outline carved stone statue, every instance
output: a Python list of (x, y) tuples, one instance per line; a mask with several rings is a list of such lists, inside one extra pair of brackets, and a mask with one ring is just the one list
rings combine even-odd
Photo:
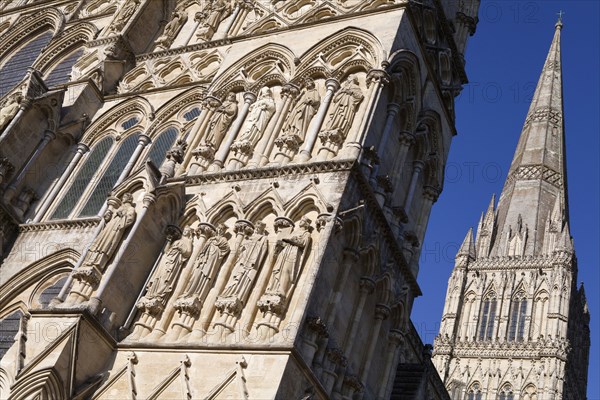
[(332, 99), (332, 103), (330, 107), (329, 117), (325, 126), (324, 132), (333, 133), (340, 137), (342, 141), (345, 140), (347, 134), (351, 127), (359, 105), (364, 98), (362, 90), (359, 86), (358, 78), (354, 75), (350, 75), (339, 90)]
[(166, 160), (160, 168), (161, 178), (161, 185), (168, 178), (174, 177), (175, 173), (176, 165), (182, 163), (185, 155), (185, 151), (187, 147), (187, 142), (182, 139), (178, 139), (171, 149), (167, 152), (166, 156)]
[(0, 110), (0, 132), (4, 130), (4, 129), (9, 123), (16, 114), (19, 108), (20, 103), (22, 100), (22, 96), (17, 95), (7, 100)]
[(258, 221), (254, 233), (246, 236), (243, 240), (238, 253), (233, 271), (229, 280), (220, 297), (235, 297), (244, 302), (248, 293), (249, 293), (257, 273), (261, 265), (265, 258), (267, 249), (267, 238), (265, 234), (265, 223)]
[(150, 301), (159, 301), (163, 308), (166, 303), (170, 294), (172, 293), (180, 272), (186, 263), (190, 256), (192, 251), (192, 232), (191, 228), (187, 227), (183, 230), (182, 237), (166, 247), (165, 251), (162, 256), (155, 276), (149, 284), (147, 291), (140, 301), (140, 303), (146, 303)]
[(229, 93), (226, 99), (215, 111), (209, 123), (207, 133), (203, 141), (207, 144), (213, 145), (212, 146), (215, 151), (220, 145), (227, 131), (236, 117), (238, 112), (238, 103), (234, 93)]
[(106, 224), (100, 233), (89, 248), (83, 267), (95, 267), (99, 272), (103, 272), (107, 263), (119, 246), (127, 228), (133, 224), (136, 218), (136, 212), (133, 203), (133, 196), (129, 193), (125, 193), (122, 198), (122, 203), (116, 211), (107, 210), (104, 217)]
[(165, 26), (163, 33), (154, 43), (161, 48), (168, 48), (172, 43), (182, 27), (187, 22), (188, 16), (186, 11), (181, 9), (175, 9), (172, 14), (172, 19)]
[(311, 244), (311, 238), (309, 230), (311, 222), (309, 218), (303, 217), (298, 224), (298, 233), (293, 232), (277, 240), (275, 248), (275, 259), (271, 277), (265, 294), (276, 294), (285, 298), (292, 284), (296, 283), (299, 273), (303, 258), (303, 254)]
[(230, 2), (223, 0), (211, 0), (202, 11), (197, 12), (195, 16), (195, 20), (199, 25), (198, 31), (196, 37), (200, 40), (207, 41), (211, 39), (222, 21), (230, 15), (232, 11)]
[(119, 31), (125, 26), (132, 15), (134, 14), (140, 3), (140, 0), (126, 0), (123, 6), (119, 11), (117, 15), (108, 29), (107, 32), (114, 32)]
[(275, 103), (270, 88), (264, 86), (260, 92), (257, 101), (250, 106), (249, 112), (240, 134), (240, 136), (236, 142), (243, 145), (253, 147), (256, 145), (262, 136), (266, 128), (276, 109)]
[(178, 299), (175, 305), (177, 308), (177, 303), (183, 303), (187, 300), (193, 300), (203, 301), (203, 297), (207, 294), (207, 290), (211, 287), (218, 270), (224, 260), (230, 252), (230, 247), (225, 236), (227, 227), (223, 224), (219, 224), (216, 229), (216, 234), (207, 240), (194, 263), (192, 275), (189, 281), (188, 281), (182, 294)]
[(294, 107), (289, 114), (283, 129), (283, 135), (288, 136), (296, 136), (301, 144), (303, 142), (310, 123), (313, 117), (316, 113), (320, 104), (320, 96), (312, 79), (306, 79), (306, 85)]

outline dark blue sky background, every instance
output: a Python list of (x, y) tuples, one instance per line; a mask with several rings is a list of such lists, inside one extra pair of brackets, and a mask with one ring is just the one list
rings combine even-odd
[(456, 101), (458, 134), (454, 139), (447, 167), (444, 190), (433, 209), (422, 254), (419, 280), (424, 296), (415, 301), (412, 319), (424, 342), (431, 343), (438, 332), (448, 280), (453, 266), (454, 256), (470, 226), (476, 227), (481, 212), (485, 210), (493, 193), (500, 194), (531, 99), (551, 42), (558, 11), (563, 9), (562, 56), (571, 231), (574, 238), (579, 268), (579, 281), (584, 281), (591, 315), (591, 346), (588, 386), (588, 399), (600, 400), (600, 309), (599, 204), (600, 106), (599, 102), (600, 82), (600, 9), (598, 0), (576, 1), (483, 1), (480, 8), (477, 32), (470, 40), (467, 50), (467, 71), (470, 82)]

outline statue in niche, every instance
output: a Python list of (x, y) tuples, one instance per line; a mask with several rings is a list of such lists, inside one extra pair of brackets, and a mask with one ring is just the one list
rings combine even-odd
[(173, 11), (171, 20), (166, 24), (163, 33), (154, 43), (159, 47), (165, 49), (169, 47), (172, 43), (182, 27), (187, 22), (188, 16), (186, 11), (178, 7)]
[(331, 110), (325, 127), (324, 132), (334, 134), (338, 136), (343, 141), (351, 127), (359, 105), (363, 101), (364, 97), (362, 90), (359, 86), (359, 82), (358, 77), (354, 75), (350, 75), (332, 99)]
[(171, 149), (166, 153), (166, 159), (163, 164), (159, 169), (161, 176), (160, 184), (162, 184), (169, 178), (173, 178), (175, 175), (175, 169), (176, 165), (182, 163), (185, 155), (185, 151), (187, 147), (187, 142), (183, 139), (178, 139)]
[(270, 88), (264, 86), (260, 92), (257, 101), (250, 106), (248, 116), (244, 124), (239, 139), (235, 142), (238, 142), (238, 146), (252, 148), (256, 145), (262, 136), (269, 122), (276, 110), (275, 102)]
[(222, 298), (231, 297), (235, 297), (242, 302), (245, 302), (246, 297), (250, 290), (261, 265), (264, 261), (267, 251), (268, 244), (265, 230), (266, 224), (260, 221), (255, 224), (256, 228), (247, 227), (246, 237), (243, 240), (240, 246), (233, 271), (227, 284), (219, 297)]
[(225, 0), (213, 0), (208, 2), (205, 8), (195, 14), (195, 20), (198, 24), (199, 27), (196, 36), (198, 40), (208, 41), (211, 40), (214, 34), (218, 28), (221, 22), (231, 14), (232, 10), (230, 2)]
[(109, 27), (107, 31), (108, 33), (113, 32), (120, 31), (127, 23), (130, 18), (136, 11), (140, 4), (140, 0), (126, 0), (124, 5), (119, 11), (113, 22)]
[(238, 112), (238, 104), (235, 93), (229, 93), (226, 99), (215, 111), (209, 123), (207, 133), (204, 139), (204, 143), (213, 147), (213, 151), (219, 147), (227, 131), (236, 117)]
[(302, 217), (298, 224), (298, 228), (299, 232), (291, 232), (277, 240), (274, 253), (275, 257), (272, 274), (265, 294), (277, 295), (285, 299), (292, 284), (296, 283), (302, 263), (303, 255), (311, 243), (310, 229), (311, 221), (306, 217)]
[(316, 113), (320, 104), (320, 96), (313, 80), (309, 78), (305, 81), (305, 87), (302, 92), (299, 99), (290, 113), (283, 128), (283, 136), (295, 136), (300, 144), (303, 142), (310, 123), (313, 117)]
[(181, 238), (167, 245), (161, 259), (154, 278), (148, 285), (146, 294), (139, 301), (138, 306), (146, 307), (147, 305), (158, 303), (163, 309), (170, 295), (173, 291), (181, 270), (185, 265), (189, 258), (192, 252), (192, 228), (186, 227), (183, 231)]
[(175, 305), (177, 308), (177, 303), (185, 303), (188, 299), (192, 301), (196, 299), (202, 301), (207, 291), (211, 286), (218, 269), (229, 254), (230, 248), (227, 238), (225, 236), (227, 228), (222, 222), (216, 228), (216, 234), (208, 239), (195, 260), (192, 275), (189, 281), (188, 281), (182, 294), (178, 299)]
[(22, 100), (22, 95), (18, 94), (7, 100), (0, 110), (0, 132), (3, 131), (16, 114), (18, 112), (19, 106)]
[(122, 203), (116, 211), (108, 209), (104, 215), (105, 226), (89, 248), (83, 267), (92, 267), (98, 270), (98, 272), (102, 272), (107, 263), (117, 249), (126, 231), (134, 222), (136, 218), (136, 212), (133, 203), (133, 196), (129, 193), (125, 193), (122, 198)]

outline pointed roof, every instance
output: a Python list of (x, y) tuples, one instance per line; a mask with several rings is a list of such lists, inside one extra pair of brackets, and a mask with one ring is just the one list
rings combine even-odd
[[(497, 208), (497, 225), (498, 229), (496, 237), (505, 238), (509, 230), (517, 228), (519, 213), (523, 219), (523, 225), (528, 227), (528, 242), (525, 249), (525, 255), (542, 254), (545, 228), (554, 206), (557, 202), (563, 206), (564, 214), (564, 221), (568, 221), (567, 187), (566, 182), (562, 79), (560, 40), (562, 21), (556, 24), (555, 33), (528, 112)], [(491, 255), (503, 256), (506, 250), (498, 240)]]
[(457, 251), (457, 256), (467, 256), (470, 258), (475, 259), (476, 257), (475, 244), (473, 232), (473, 228), (470, 228), (458, 252)]

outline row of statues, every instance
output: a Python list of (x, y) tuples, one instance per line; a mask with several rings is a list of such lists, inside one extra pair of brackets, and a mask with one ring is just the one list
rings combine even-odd
[[(310, 125), (322, 104), (321, 96), (314, 81), (308, 78), (288, 113), (280, 117), (285, 119), (282, 125), (281, 132), (275, 140), (275, 144), (280, 147), (292, 147), (296, 153), (300, 145), (304, 143)], [(328, 115), (321, 130), (320, 137), (336, 138), (338, 147), (344, 141), (350, 130), (359, 106), (364, 98), (357, 75), (350, 75), (333, 97), (329, 106)], [(245, 154), (250, 156), (266, 132), (267, 128), (280, 106), (274, 99), (272, 88), (264, 87), (260, 90), (256, 101), (250, 105), (242, 126), (231, 147), (233, 154)], [(239, 104), (234, 93), (229, 93), (224, 101), (214, 109), (206, 128), (198, 148), (194, 153), (210, 162), (223, 142), (226, 135), (239, 113), (238, 109)]]
[[(283, 312), (298, 278), (311, 242), (310, 228), (311, 222), (306, 216), (300, 220), (296, 229), (292, 220), (282, 217), (275, 223), (276, 235), (274, 246), (269, 245), (269, 236), (265, 222), (259, 221), (253, 224), (248, 221), (239, 221), (235, 228), (237, 238), (235, 248), (231, 247), (228, 229), (224, 224), (212, 225), (205, 223), (200, 224), (198, 231), (200, 250), (193, 256), (195, 232), (187, 226), (179, 238), (166, 245), (144, 294), (137, 304), (142, 313), (131, 337), (132, 340), (140, 339), (151, 333), (163, 314), (173, 293), (178, 292), (171, 306), (179, 313), (170, 326), (172, 339), (176, 340), (191, 331), (193, 324), (197, 320), (210, 291), (214, 286), (218, 275), (229, 269), (230, 273), (226, 283), (222, 286), (214, 304), (219, 313), (215, 323), (231, 330), (246, 305), (252, 290), (267, 259), (271, 260), (267, 268), (270, 274), (266, 290), (257, 305), (262, 309), (261, 304), (275, 296), (279, 313)], [(187, 268), (184, 280), (182, 272)]]

